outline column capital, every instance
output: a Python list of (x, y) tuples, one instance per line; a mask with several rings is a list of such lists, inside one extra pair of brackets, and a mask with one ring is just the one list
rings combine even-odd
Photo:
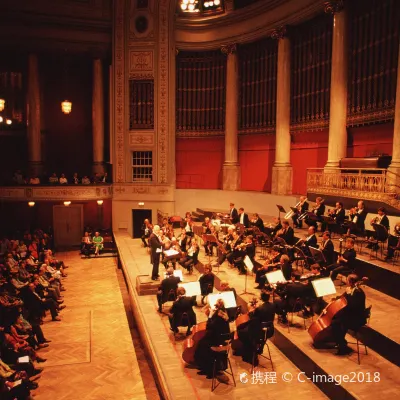
[(271, 38), (278, 40), (283, 38), (288, 37), (289, 33), (289, 27), (285, 25), (282, 25), (273, 30), (271, 34)]
[(330, 14), (336, 14), (340, 12), (344, 9), (344, 0), (332, 0), (324, 3), (324, 9), (325, 13)]
[(221, 47), (221, 51), (222, 53), (227, 55), (232, 54), (237, 52), (237, 47), (236, 43), (231, 44), (223, 45)]

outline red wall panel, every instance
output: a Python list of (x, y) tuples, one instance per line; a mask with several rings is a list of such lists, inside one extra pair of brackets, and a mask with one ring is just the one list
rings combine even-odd
[(239, 137), (239, 160), (241, 168), (241, 190), (263, 191), (270, 192), (271, 190), (272, 178), (272, 167), (275, 157), (275, 135), (247, 135)]
[(221, 179), (222, 167), (224, 159), (224, 137), (211, 137), (209, 138), (178, 138), (176, 142), (176, 188), (221, 189)]
[(328, 130), (312, 132), (297, 132), (292, 134), (291, 157), (291, 161), (293, 169), (293, 183), (292, 190), (293, 194), (305, 194), (307, 187), (307, 168), (322, 168), (326, 165), (328, 150)]
[(393, 123), (388, 123), (388, 124), (365, 126), (364, 127), (350, 128), (348, 134), (348, 146), (347, 153), (348, 157), (363, 157), (384, 154), (392, 155), (393, 145), (393, 132), (394, 128)]

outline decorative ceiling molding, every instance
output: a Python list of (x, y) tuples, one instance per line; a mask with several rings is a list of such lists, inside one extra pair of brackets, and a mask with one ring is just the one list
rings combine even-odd
[(324, 11), (324, 0), (266, 0), (254, 4), (253, 6), (228, 13), (218, 17), (185, 19), (181, 18), (177, 19), (175, 35), (176, 43), (177, 48), (184, 50), (205, 50), (216, 49), (227, 43), (246, 43), (254, 41), (264, 37), (270, 36), (273, 30), (280, 26), (289, 25), (296, 25), (311, 18)]

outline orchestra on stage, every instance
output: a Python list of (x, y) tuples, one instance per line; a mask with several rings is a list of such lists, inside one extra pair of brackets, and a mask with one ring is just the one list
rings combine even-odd
[[(154, 227), (149, 220), (144, 220), (142, 240), (144, 247), (149, 247), (152, 267), (151, 280), (160, 282), (157, 292), (158, 312), (162, 313), (165, 302), (172, 301), (173, 305), (167, 312), (171, 330), (175, 336), (181, 326), (186, 327), (186, 338), (182, 356), (184, 361), (197, 367), (201, 375), (213, 380), (216, 374), (228, 368), (226, 353), (216, 353), (213, 349), (229, 345), (244, 361), (257, 366), (268, 340), (273, 334), (276, 314), (278, 323), (290, 326), (289, 314), (302, 312), (303, 318), (319, 315), (308, 330), (314, 344), (333, 343), (339, 356), (351, 352), (345, 338), (348, 329), (356, 330), (363, 326), (368, 318), (368, 309), (365, 304), (366, 296), (361, 287), (368, 280), (355, 275), (355, 265), (357, 258), (356, 244), (376, 252), (387, 242), (385, 260), (390, 261), (400, 250), (400, 222), (396, 223), (391, 232), (385, 208), (378, 208), (376, 217), (367, 222), (368, 213), (362, 200), (347, 215), (342, 202), (337, 201), (333, 208), (328, 209), (323, 198), (317, 197), (313, 207), (305, 196), (301, 196), (299, 201), (282, 219), (279, 217), (265, 223), (256, 212), (249, 217), (242, 206), (237, 210), (232, 202), (227, 213), (214, 213), (196, 224), (188, 211), (178, 227), (166, 218)], [(254, 279), (259, 294), (245, 307), (238, 305), (236, 290), (226, 281), (222, 281), (216, 298), (216, 277), (214, 271), (225, 264), (231, 271), (250, 279)], [(186, 274), (192, 274), (202, 249), (208, 259), (197, 281), (183, 282), (182, 272), (177, 270), (178, 263)], [(325, 301), (323, 297), (336, 293), (334, 284), (340, 275), (346, 279), (346, 290), (341, 296)], [(201, 307), (207, 318), (206, 322), (197, 323), (194, 307)], [(160, 281), (160, 264), (166, 268), (162, 272), (163, 277)], [(339, 240), (339, 249), (335, 251), (334, 240)], [(236, 325), (233, 333), (229, 323)], [(308, 231), (298, 231), (305, 226)], [(256, 249), (260, 255), (256, 260)]]

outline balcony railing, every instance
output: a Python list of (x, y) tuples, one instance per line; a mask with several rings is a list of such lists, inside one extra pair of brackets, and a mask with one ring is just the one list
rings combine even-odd
[(78, 200), (82, 201), (89, 200), (96, 200), (112, 198), (112, 184), (92, 184), (90, 185), (46, 185), (4, 186), (0, 187), (0, 199), (5, 200), (37, 200), (53, 200), (68, 201)]
[(307, 191), (311, 193), (323, 194), (336, 196), (353, 197), (366, 200), (382, 201), (400, 209), (400, 176), (386, 169), (370, 169), (366, 170), (358, 169), (342, 169), (326, 170), (321, 168), (319, 169), (307, 169)]

